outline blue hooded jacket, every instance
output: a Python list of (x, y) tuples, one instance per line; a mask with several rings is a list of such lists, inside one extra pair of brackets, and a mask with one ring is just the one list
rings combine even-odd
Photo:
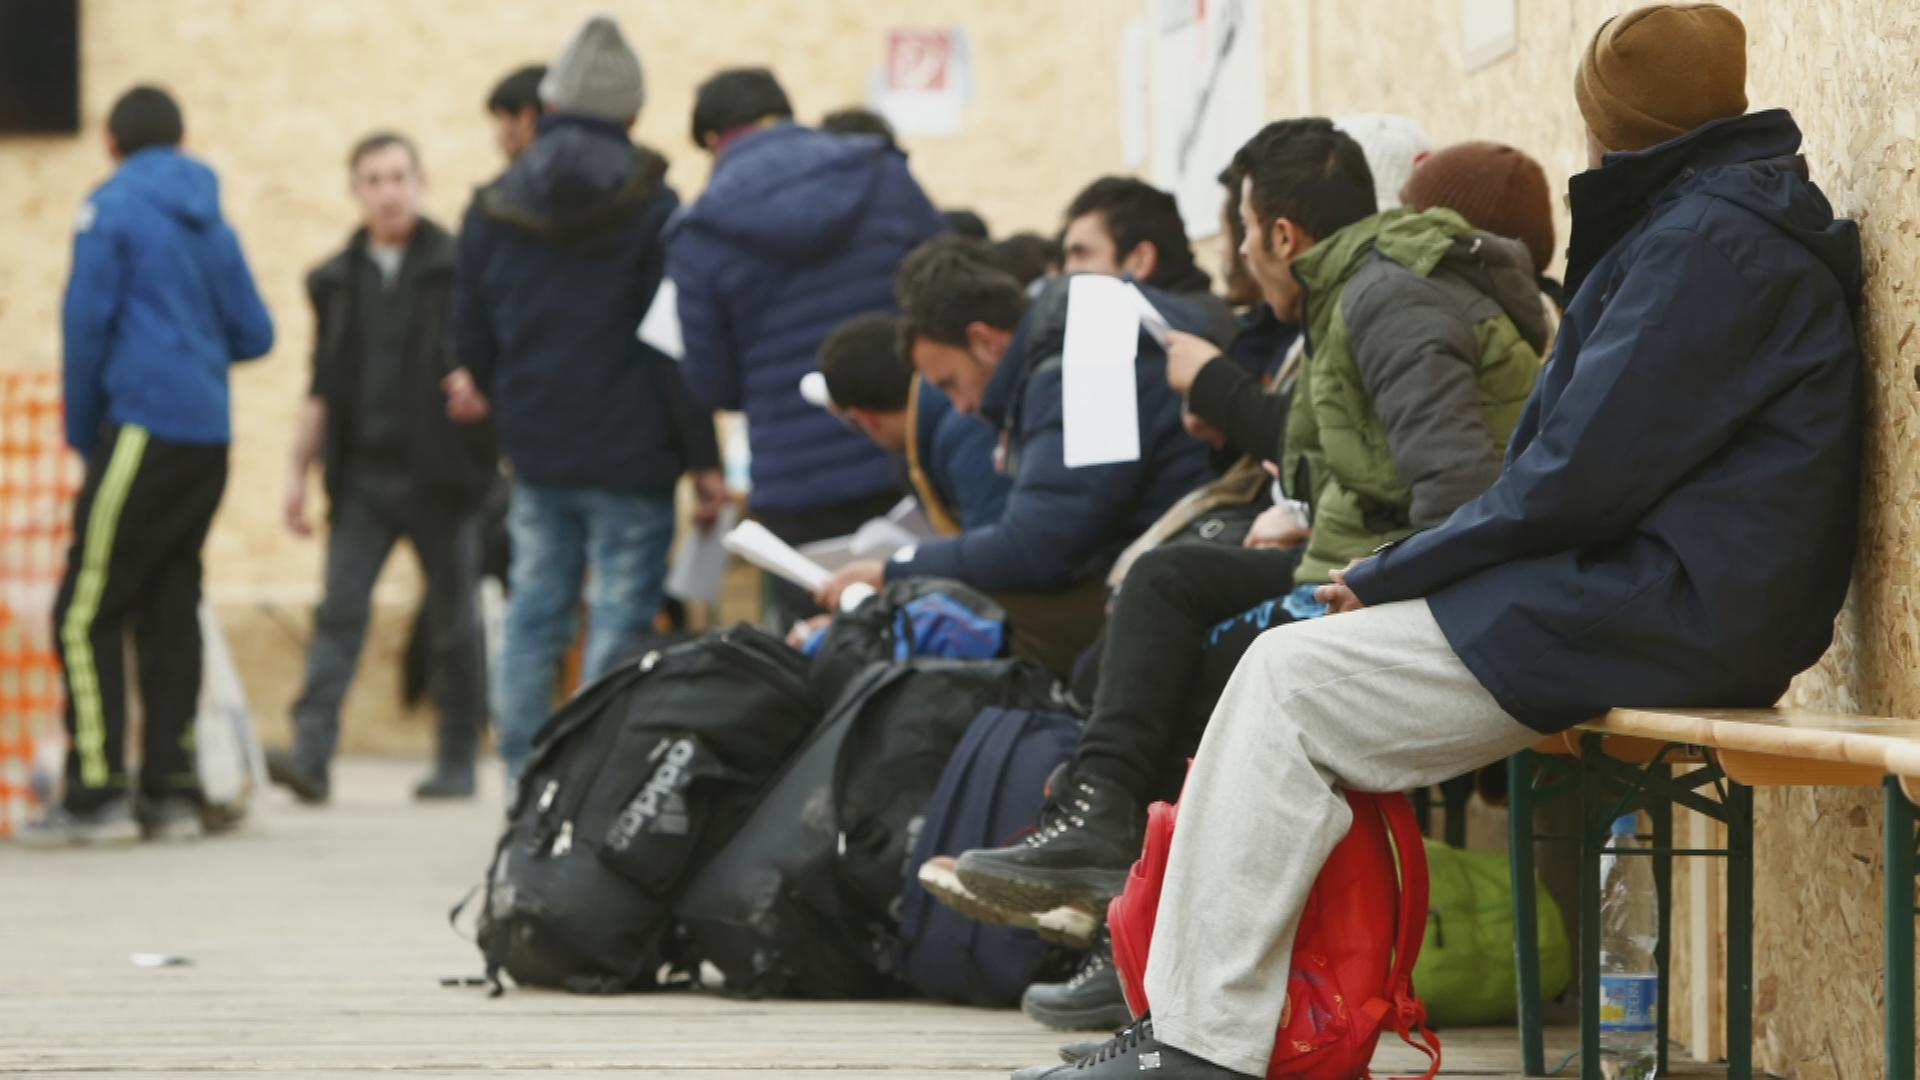
[(452, 324), (457, 356), (491, 400), (500, 443), (518, 479), (539, 485), (633, 495), (669, 493), (683, 471), (719, 466), (711, 415), (689, 396), (676, 363), (637, 337), (637, 330), (660, 286), (665, 259), (661, 234), (679, 199), (665, 180), (667, 161), (653, 150), (633, 144), (622, 125), (563, 113), (543, 118), (539, 137), (502, 177), (476, 194), (461, 231)]
[[(1061, 354), (1064, 343), (1070, 277), (1048, 283), (1024, 316), (991, 383), (991, 399), (1004, 403), (1006, 412), (988, 417), (1009, 433), (1009, 469), (1014, 479), (1000, 520), (954, 537), (924, 542), (906, 559), (887, 563), (886, 579), (941, 576), (984, 590), (1057, 590), (1106, 569), (1125, 547), (1182, 496), (1213, 478), (1206, 445), (1186, 434), (1181, 424), (1182, 400), (1165, 382), (1165, 352), (1143, 330), (1136, 359), (1141, 455), (1138, 461), (1070, 469), (1065, 465)], [(1139, 288), (1172, 326), (1224, 344), (1221, 320), (1210, 307), (1145, 285)]]
[(695, 396), (713, 409), (744, 410), (749, 424), (754, 510), (794, 514), (848, 503), (898, 488), (893, 468), (882, 451), (799, 397), (798, 382), (813, 369), (819, 345), (834, 327), (858, 313), (895, 310), (894, 272), (909, 250), (941, 230), (945, 223), (909, 173), (904, 156), (873, 136), (842, 136), (784, 123), (740, 138), (718, 158), (708, 188), (670, 227), (668, 272), (678, 289), (687, 381)]
[(1508, 712), (1541, 732), (1556, 732), (1615, 706), (1769, 706), (1827, 647), (1851, 577), (1858, 517), (1862, 366), (1854, 319), (1862, 285), (1861, 250), (1854, 223), (1836, 218), (1797, 154), (1801, 135), (1788, 113), (1778, 110), (1718, 121), (1646, 152), (1609, 155), (1603, 167), (1572, 179), (1573, 234), (1568, 285), (1574, 293), (1552, 355), (1512, 439), (1504, 474), (1437, 529), (1415, 535), (1348, 573), (1348, 583), (1368, 605), (1425, 597), (1454, 650)]
[(993, 457), (999, 441), (995, 429), (979, 419), (963, 415), (953, 408), (950, 399), (936, 386), (923, 379), (916, 379), (917, 417), (914, 431), (918, 441), (917, 457), (929, 480), (961, 527), (974, 528), (998, 521), (1004, 511), (1011, 480), (995, 470)]
[(63, 312), (66, 430), (69, 444), (84, 456), (91, 454), (105, 425), (137, 424), (160, 440), (193, 445), (226, 445), (231, 439), (228, 372), (232, 362), (262, 357), (273, 346), (273, 327), (236, 236), (221, 215), (217, 177), (209, 167), (171, 147), (150, 147), (128, 156), (111, 178), (94, 191), (80, 212)]

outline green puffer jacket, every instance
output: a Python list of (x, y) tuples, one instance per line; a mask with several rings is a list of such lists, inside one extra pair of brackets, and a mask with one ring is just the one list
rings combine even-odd
[(1336, 232), (1293, 261), (1293, 272), (1304, 288), (1303, 315), (1308, 350), (1289, 415), (1282, 469), (1288, 495), (1314, 506), (1313, 534), (1296, 580), (1302, 584), (1325, 583), (1331, 572), (1415, 531), (1439, 525), (1498, 478), (1510, 435), (1535, 382), (1548, 335), (1545, 311), (1528, 253), (1522, 244), (1476, 231), (1452, 210), (1383, 212)]

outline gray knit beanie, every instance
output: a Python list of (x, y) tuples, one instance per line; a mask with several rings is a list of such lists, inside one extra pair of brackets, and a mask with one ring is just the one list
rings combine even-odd
[(604, 14), (590, 17), (566, 44), (540, 84), (539, 95), (552, 111), (590, 116), (623, 123), (636, 116), (644, 103), (645, 91), (640, 61), (612, 17)]

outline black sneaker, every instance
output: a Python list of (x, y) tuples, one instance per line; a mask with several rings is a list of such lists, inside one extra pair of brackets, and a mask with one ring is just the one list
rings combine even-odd
[(1165, 1080), (1230, 1080), (1248, 1075), (1221, 1067), (1160, 1042), (1153, 1036), (1152, 1020), (1143, 1020), (1118, 1034), (1089, 1056), (1071, 1064), (1025, 1069), (1013, 1074), (1013, 1080), (1119, 1080), (1147, 1073)]
[(62, 805), (51, 806), (39, 819), (30, 822), (15, 834), (15, 839), (24, 847), (38, 849), (132, 844), (140, 840), (140, 827), (133, 814), (131, 798), (120, 794), (96, 809), (75, 813)]
[(153, 842), (196, 840), (205, 836), (199, 800), (181, 796), (163, 796), (142, 799), (135, 812), (143, 839)]
[(986, 902), (1004, 908), (1040, 913), (1073, 904), (1100, 912), (1124, 890), (1130, 868), (1139, 855), (1145, 828), (1145, 813), (1132, 796), (1105, 779), (1083, 772), (1051, 790), (1037, 831), (1007, 848), (970, 851), (958, 858), (957, 873), (962, 884)]
[(302, 804), (321, 805), (327, 803), (330, 797), (330, 781), (324, 770), (317, 771), (309, 769), (300, 763), (291, 751), (271, 748), (264, 753), (270, 781), (287, 788)]
[(1103, 925), (1097, 941), (1073, 976), (1063, 983), (1031, 985), (1023, 995), (1022, 1010), (1027, 1017), (1048, 1028), (1065, 1031), (1114, 1031), (1128, 1026), (1132, 1019), (1111, 954), (1111, 941)]
[(475, 770), (470, 766), (464, 768), (444, 766), (438, 766), (432, 774), (415, 787), (414, 798), (420, 801), (431, 801), (465, 799), (473, 798), (476, 791)]

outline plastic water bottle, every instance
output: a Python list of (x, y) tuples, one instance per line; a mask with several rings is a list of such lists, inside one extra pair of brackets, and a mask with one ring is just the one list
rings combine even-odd
[[(1605, 1080), (1651, 1080), (1657, 1073), (1658, 980), (1655, 953), (1658, 937), (1657, 900), (1650, 858), (1640, 855), (1622, 857), (1603, 853), (1601, 866), (1600, 1023), (1602, 1070)], [(1608, 851), (1636, 848), (1636, 816), (1627, 814), (1614, 822)]]

